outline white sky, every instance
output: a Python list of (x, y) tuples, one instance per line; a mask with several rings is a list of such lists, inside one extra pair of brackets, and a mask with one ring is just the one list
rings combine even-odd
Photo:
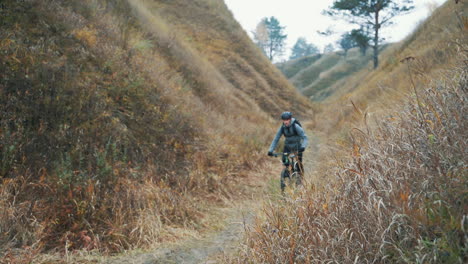
[[(229, 0), (224, 0), (236, 19), (248, 33), (250, 35), (262, 18), (274, 16), (279, 20), (281, 26), (285, 26), (285, 32), (288, 36), (286, 42), (286, 53), (283, 59), (288, 58), (292, 47), (299, 37), (305, 37), (309, 43), (315, 44), (322, 51), (325, 45), (331, 43), (336, 47), (335, 43), (341, 34), (359, 26), (346, 24), (343, 20), (334, 20), (327, 16), (321, 14), (322, 10), (326, 9), (332, 5), (333, 0)], [(398, 16), (393, 19), (394, 25), (383, 28), (381, 36), (386, 38), (386, 42), (394, 42), (402, 40), (405, 37), (416, 27), (418, 23), (426, 18), (430, 13), (430, 7), (439, 6), (447, 0), (414, 0), (415, 8), (411, 13), (403, 16)], [(339, 33), (328, 37), (320, 36), (317, 31), (326, 31), (329, 27)]]

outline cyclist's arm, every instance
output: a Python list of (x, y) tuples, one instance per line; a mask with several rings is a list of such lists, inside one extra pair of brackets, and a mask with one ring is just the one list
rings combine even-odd
[(278, 143), (280, 138), (282, 135), (282, 126), (280, 126), (280, 127), (275, 136), (275, 137), (272, 142), (269, 149), (269, 152), (273, 152), (275, 149)]
[(302, 127), (296, 124), (295, 123), (295, 127), (298, 134), (302, 139), (301, 147), (306, 148), (308, 144), (308, 138), (304, 131)]

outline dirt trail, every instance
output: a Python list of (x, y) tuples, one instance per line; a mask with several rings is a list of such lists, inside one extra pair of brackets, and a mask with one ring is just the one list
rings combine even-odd
[(245, 229), (250, 227), (252, 224), (255, 216), (253, 208), (244, 207), (242, 208), (232, 208), (231, 214), (224, 229), (219, 232), (208, 237), (206, 239), (190, 241), (184, 245), (175, 249), (167, 249), (157, 252), (161, 258), (151, 263), (215, 263), (215, 261), (208, 261), (209, 257), (231, 251), (237, 246), (244, 233)]
[(140, 264), (179, 263), (193, 264), (198, 263), (219, 263), (215, 260), (208, 260), (212, 257), (229, 252), (235, 249), (243, 235), (245, 230), (251, 226), (255, 217), (255, 212), (258, 208), (250, 201), (227, 209), (222, 209), (227, 216), (225, 220), (219, 219), (226, 222), (223, 229), (212, 233), (201, 239), (190, 239), (155, 251), (150, 253), (141, 254), (133, 256), (117, 257), (109, 259), (104, 263), (109, 263), (125, 264), (129, 263)]
[[(244, 234), (245, 230), (249, 229), (253, 225), (256, 214), (261, 208), (264, 200), (268, 199), (272, 194), (268, 192), (269, 185), (265, 184), (257, 191), (256, 199), (243, 201), (241, 204), (233, 206), (229, 208), (222, 209), (226, 219), (219, 219), (226, 222), (222, 229), (207, 235), (203, 238), (199, 239), (191, 239), (185, 240), (173, 245), (162, 248), (150, 253), (139, 254), (133, 256), (117, 257), (109, 259), (104, 263), (128, 264), (126, 263), (143, 264), (178, 263), (192, 264), (199, 263), (220, 263), (220, 260), (214, 257), (233, 252), (240, 242)], [(304, 156), (306, 172), (306, 177), (313, 169), (318, 155), (319, 147), (319, 139), (316, 137), (310, 137), (310, 145)], [(280, 169), (277, 161), (269, 167), (272, 171), (278, 170), (278, 177), (274, 177), (271, 183), (279, 185), (279, 175)]]

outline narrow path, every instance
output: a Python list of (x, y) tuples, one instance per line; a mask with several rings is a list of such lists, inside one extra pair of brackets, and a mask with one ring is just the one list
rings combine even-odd
[[(256, 214), (260, 210), (264, 200), (271, 199), (273, 194), (266, 189), (271, 188), (267, 183), (260, 186), (255, 198), (244, 201), (241, 203), (228, 208), (221, 209), (226, 217), (218, 221), (225, 221), (224, 228), (199, 239), (195, 238), (182, 241), (157, 250), (153, 252), (129, 256), (110, 258), (105, 263), (128, 264), (126, 263), (139, 264), (158, 264), (163, 263), (168, 264), (172, 263), (183, 264), (214, 263), (220, 263), (220, 260), (214, 257), (235, 251), (245, 232), (248, 229), (253, 225)], [(304, 156), (306, 172), (306, 178), (314, 169), (319, 152), (319, 138), (313, 135), (310, 139), (310, 145)], [(264, 180), (271, 180), (271, 184), (279, 188), (279, 175), (281, 168), (277, 166), (279, 161), (277, 161), (267, 166), (267, 170), (271, 170), (271, 178), (263, 177)], [(278, 169), (278, 177), (275, 177), (276, 171)]]
[(216, 234), (214, 234), (204, 239), (191, 241), (175, 249), (165, 249), (155, 253), (160, 257), (155, 261), (146, 263), (185, 263), (189, 264), (202, 263), (216, 263), (216, 261), (208, 261), (209, 257), (231, 251), (238, 245), (237, 243), (242, 237), (246, 228), (252, 225), (255, 216), (253, 208), (244, 207), (242, 208), (232, 208), (225, 228)]
[(210, 256), (224, 254), (231, 251), (238, 245), (236, 242), (240, 241), (246, 228), (252, 224), (255, 216), (254, 212), (255, 212), (254, 208), (245, 205), (242, 207), (229, 208), (227, 213), (229, 214), (225, 228), (219, 232), (211, 235), (203, 239), (196, 239), (173, 248), (168, 248), (159, 250), (152, 254), (153, 260), (149, 259), (143, 263), (147, 264), (168, 263), (184, 263), (188, 264), (203, 263), (218, 263), (214, 260), (209, 261)]
[(226, 221), (225, 225), (222, 230), (209, 234), (205, 237), (200, 239), (191, 239), (148, 253), (140, 254), (133, 256), (116, 257), (108, 259), (105, 263), (128, 264), (126, 263), (141, 264), (182, 263), (186, 264), (205, 263), (219, 263), (215, 260), (209, 260), (210, 257), (223, 254), (231, 251), (235, 249), (243, 235), (245, 230), (251, 226), (255, 217), (255, 212), (261, 203), (253, 204), (253, 201), (247, 201), (242, 204), (228, 208), (222, 209), (226, 216), (225, 220), (220, 219), (220, 221)]
[(213, 215), (220, 215), (219, 223), (220, 229), (201, 232), (202, 238), (190, 238), (176, 242), (172, 244), (165, 244), (163, 247), (152, 252), (144, 253), (131, 252), (120, 256), (108, 257), (100, 262), (108, 264), (139, 264), (182, 263), (186, 264), (205, 263), (221, 263), (219, 257), (235, 251), (244, 235), (246, 229), (250, 228), (254, 222), (256, 211), (257, 213), (262, 205), (262, 200), (267, 191), (267, 181), (271, 180), (266, 176), (264, 171), (271, 171), (276, 162), (272, 161), (265, 164), (265, 169), (260, 172), (254, 172), (251, 176), (254, 183), (248, 188), (254, 188), (250, 191), (253, 197), (240, 201), (236, 201), (225, 208), (213, 208)]

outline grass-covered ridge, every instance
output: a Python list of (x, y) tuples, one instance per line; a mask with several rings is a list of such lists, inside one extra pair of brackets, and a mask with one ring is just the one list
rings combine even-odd
[(306, 56), (282, 63), (278, 63), (277, 66), (283, 73), (288, 79), (291, 78), (297, 74), (297, 73), (306, 68), (310, 65), (316, 61), (321, 58), (322, 54), (313, 54), (315, 55)]
[(340, 90), (322, 102), (315, 123), (315, 129), (328, 146), (322, 148), (319, 166), (308, 175), (309, 183), (303, 190), (267, 205), (255, 226), (245, 240), (239, 254), (230, 260), (236, 263), (252, 262), (258, 263), (467, 263), (468, 249), (467, 195), (468, 177), (466, 170), (467, 158), (468, 91), (467, 72), (468, 44), (466, 3), (447, 1), (406, 40), (385, 50), (382, 54), (383, 63), (375, 72), (360, 71), (347, 78)]
[(255, 263), (276, 263), (280, 262), (319, 263), (326, 261), (341, 263), (466, 263), (468, 250), (467, 235), (468, 222), (466, 218), (468, 199), (466, 195), (468, 184), (466, 171), (468, 142), (467, 73), (466, 68), (462, 67), (446, 73), (446, 78), (434, 81), (418, 94), (418, 98), (408, 98), (398, 112), (392, 112), (372, 125), (364, 125), (351, 131), (353, 145), (348, 158), (337, 160), (337, 165), (321, 172), (322, 177), (335, 179), (321, 186), (306, 188), (302, 193), (266, 208), (266, 219), (255, 227), (246, 241), (246, 248), (237, 260), (240, 264), (249, 260)]
[[(335, 52), (324, 54), (320, 54), (308, 56), (276, 65), (301, 93), (313, 101), (320, 102), (326, 99), (342, 88), (348, 77), (362, 70), (366, 70), (370, 69), (369, 64), (372, 60), (372, 55), (369, 50), (364, 56), (357, 48), (352, 48), (345, 56), (343, 52)], [(389, 45), (385, 45), (380, 49), (384, 50)]]
[(341, 84), (340, 89), (335, 91), (330, 97), (320, 103), (324, 114), (335, 112), (334, 117), (338, 111), (339, 118), (327, 118), (321, 125), (321, 129), (329, 131), (335, 131), (347, 123), (354, 120), (352, 103), (362, 109), (366, 110), (372, 114), (380, 113), (393, 106), (394, 101), (399, 101), (412, 89), (410, 83), (414, 82), (417, 88), (423, 88), (430, 78), (436, 78), (448, 68), (452, 68), (464, 51), (460, 44), (466, 41), (466, 36), (467, 25), (466, 21), (467, 13), (467, 3), (455, 3), (455, 1), (448, 1), (439, 8), (435, 10), (431, 16), (420, 24), (413, 33), (404, 40), (388, 47), (381, 52), (381, 64), (376, 70), (372, 71), (366, 69), (359, 71), (345, 79)]
[[(14, 248), (27, 247), (31, 256), (48, 249), (66, 250), (89, 249), (111, 252), (154, 244), (177, 235), (166, 230), (175, 228), (202, 229), (206, 204), (214, 205), (225, 198), (245, 192), (242, 182), (248, 180), (248, 171), (259, 167), (260, 150), (268, 143), (264, 135), (272, 131), (272, 117), (285, 108), (306, 113), (309, 105), (263, 56), (233, 18), (222, 1), (158, 1), (120, 0), (116, 1), (8, 0), (2, 2), (0, 26), (0, 212), (0, 248), (4, 255)], [(292, 92), (290, 97), (281, 96), (285, 90)]]

